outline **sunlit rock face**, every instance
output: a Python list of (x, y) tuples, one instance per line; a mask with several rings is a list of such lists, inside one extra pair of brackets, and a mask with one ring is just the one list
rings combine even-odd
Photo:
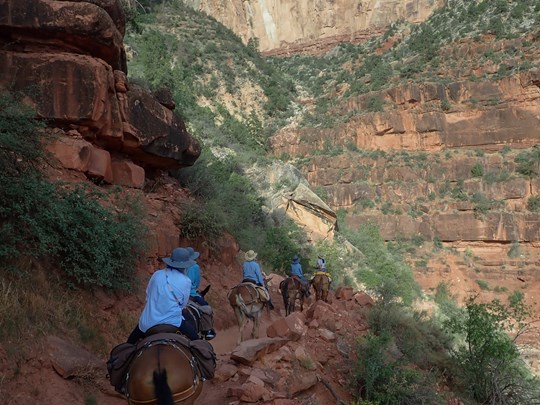
[(315, 52), (326, 42), (332, 42), (332, 38), (343, 40), (360, 39), (371, 31), (377, 31), (398, 20), (407, 20), (413, 22), (423, 21), (437, 8), (443, 4), (444, 0), (249, 0), (233, 0), (229, 1), (213, 0), (189, 0), (185, 2), (198, 10), (203, 11), (215, 18), (233, 31), (246, 43), (252, 38), (258, 38), (261, 52), (279, 49), (283, 51), (287, 49), (301, 51), (306, 47)]

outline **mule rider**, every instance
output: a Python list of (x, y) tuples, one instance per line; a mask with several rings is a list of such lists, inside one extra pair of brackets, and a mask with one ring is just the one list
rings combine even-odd
[(290, 276), (293, 277), (298, 278), (301, 283), (304, 293), (305, 296), (309, 296), (309, 286), (310, 286), (308, 281), (305, 277), (303, 273), (301, 264), (298, 255), (295, 255), (292, 260), (291, 267)]
[(316, 271), (315, 275), (319, 275), (318, 274), (327, 276), (328, 278), (329, 283), (331, 283), (332, 279), (329, 272), (327, 271), (325, 259), (320, 255), (318, 255), (318, 257), (316, 267)]
[(324, 258), (320, 255), (318, 255), (318, 258), (316, 267), (318, 272), (320, 272), (327, 273), (326, 266), (326, 262)]
[(265, 283), (259, 264), (255, 260), (257, 253), (252, 250), (250, 250), (245, 253), (245, 261), (243, 264), (243, 282), (250, 282), (263, 287), (267, 289), (269, 300), (268, 298), (267, 304), (270, 310), (275, 309), (271, 300), (269, 291)]
[[(207, 306), (210, 310), (209, 304), (201, 295), (198, 290), (199, 290), (201, 279), (200, 265), (196, 262), (200, 255), (200, 253), (196, 251), (191, 247), (187, 247), (187, 249), (190, 254), (190, 260), (194, 261), (194, 264), (187, 269), (186, 273), (187, 277), (191, 280), (191, 288), (190, 295), (189, 299), (199, 305), (205, 307)], [(203, 331), (207, 340), (213, 339), (216, 335), (215, 331), (211, 328), (212, 322), (211, 320), (212, 316), (212, 310), (208, 311), (204, 311), (204, 314), (208, 313), (210, 320), (209, 322), (204, 322), (208, 324), (205, 328), (203, 323)], [(204, 329), (208, 328), (208, 330), (204, 330)]]
[(175, 248), (170, 256), (162, 259), (166, 267), (155, 272), (150, 279), (146, 291), (146, 302), (138, 323), (130, 335), (127, 342), (134, 344), (139, 340), (145, 337), (146, 332), (151, 328), (157, 325), (171, 325), (177, 327), (179, 331), (191, 340), (199, 339), (194, 325), (190, 322), (183, 320), (182, 309), (186, 307), (189, 300), (191, 285), (191, 281), (184, 273), (186, 269), (196, 263), (190, 257), (189, 251), (184, 248)]

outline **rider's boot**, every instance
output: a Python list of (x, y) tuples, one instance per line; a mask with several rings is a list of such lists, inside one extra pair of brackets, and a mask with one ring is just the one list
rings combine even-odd
[(216, 337), (216, 333), (214, 329), (209, 329), (211, 330), (206, 331), (204, 337), (205, 340), (211, 340)]
[(271, 300), (269, 300), (267, 301), (267, 305), (269, 309), (270, 310), (274, 310), (275, 307), (274, 306)]

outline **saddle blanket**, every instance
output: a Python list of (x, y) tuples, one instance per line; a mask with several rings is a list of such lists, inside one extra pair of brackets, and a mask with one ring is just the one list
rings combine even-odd
[[(245, 282), (238, 284), (241, 285), (254, 287), (256, 291), (261, 302), (265, 302), (269, 301), (270, 298), (268, 290), (265, 287), (256, 285), (256, 284), (249, 282)], [(228, 298), (232, 291), (232, 290), (228, 293)]]
[(329, 274), (330, 273), (320, 271), (316, 271), (318, 272), (315, 272), (311, 278), (312, 281), (315, 277), (315, 276), (320, 275), (324, 275), (328, 277), (330, 283), (331, 281), (332, 283), (332, 279)]

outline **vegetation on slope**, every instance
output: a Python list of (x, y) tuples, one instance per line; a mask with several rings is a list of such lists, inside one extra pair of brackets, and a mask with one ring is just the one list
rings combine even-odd
[(369, 332), (358, 341), (357, 352), (358, 360), (355, 371), (354, 385), (357, 395), (370, 403), (387, 404), (445, 404), (452, 396), (457, 396), (466, 403), (517, 404), (540, 404), (540, 387), (538, 379), (531, 376), (516, 347), (515, 340), (524, 330), (529, 310), (520, 299), (504, 304), (496, 300), (481, 304), (475, 296), (470, 297), (464, 309), (455, 309), (443, 324), (436, 322), (424, 312), (412, 309), (388, 297), (381, 299), (368, 314)]
[[(13, 94), (1, 93), (0, 98), (0, 242), (0, 256), (7, 271), (22, 257), (55, 260), (72, 283), (103, 286), (113, 288), (129, 288), (133, 279), (133, 269), (139, 259), (142, 248), (139, 235), (145, 234), (137, 201), (126, 201), (121, 205), (119, 195), (107, 195), (66, 185), (51, 183), (40, 174), (39, 165), (44, 159), (40, 129), (45, 126), (34, 118), (35, 113), (21, 105)], [(124, 208), (119, 211), (99, 202), (105, 197), (115, 200), (115, 207)]]
[(292, 256), (299, 253), (306, 257), (310, 254), (303, 233), (290, 219), (274, 223), (262, 211), (263, 202), (248, 179), (244, 175), (245, 168), (257, 162), (261, 163), (266, 160), (267, 137), (271, 134), (275, 125), (287, 117), (293, 89), (257, 52), (255, 44), (244, 46), (239, 38), (217, 21), (184, 5), (182, 1), (166, 1), (158, 6), (151, 6), (135, 15), (136, 29), (132, 29), (125, 39), (135, 55), (129, 62), (130, 81), (142, 83), (152, 89), (169, 88), (180, 112), (192, 132), (204, 145), (202, 155), (193, 167), (181, 170), (177, 174), (178, 179), (199, 198), (197, 205), (184, 206), (187, 217), (182, 231), (187, 238), (203, 237), (212, 242), (224, 230), (234, 235), (244, 250), (254, 249), (270, 268), (276, 270), (286, 269)]
[[(153, 88), (168, 86), (193, 131), (206, 144), (205, 153), (193, 168), (181, 171), (178, 176), (205, 204), (185, 207), (184, 237), (216, 239), (225, 228), (234, 233), (245, 248), (255, 248), (274, 268), (286, 268), (289, 259), (305, 245), (301, 231), (291, 223), (269, 224), (261, 209), (262, 203), (245, 177), (243, 167), (259, 157), (265, 150), (265, 140), (278, 119), (290, 113), (291, 86), (256, 53), (254, 46), (246, 48), (227, 30), (210, 20), (209, 27), (190, 24), (202, 17), (186, 9), (181, 2), (164, 3), (162, 12), (181, 11), (182, 18), (175, 14), (153, 13), (137, 17), (137, 30), (130, 38), (136, 57), (130, 66), (135, 77), (145, 79)], [(316, 249), (330, 258), (329, 268), (337, 277), (345, 266), (359, 265), (358, 276), (379, 299), (370, 316), (371, 333), (359, 341), (358, 361), (354, 384), (358, 396), (375, 403), (439, 403), (442, 397), (434, 390), (435, 380), (443, 381), (453, 364), (458, 365), (457, 380), (471, 382), (475, 390), (463, 391), (476, 401), (486, 402), (503, 400), (507, 403), (534, 402), (537, 398), (532, 383), (522, 367), (513, 342), (504, 338), (508, 320), (519, 319), (524, 313), (512, 312), (497, 304), (483, 305), (471, 301), (464, 312), (449, 311), (446, 331), (470, 343), (465, 351), (460, 340), (454, 345), (437, 324), (431, 323), (424, 314), (411, 311), (407, 305), (420, 295), (409, 268), (403, 263), (398, 250), (386, 245), (374, 227), (369, 225), (356, 234), (342, 225), (345, 234), (360, 248), (355, 254), (338, 251), (336, 246), (320, 245)], [(32, 113), (14, 106), (13, 100), (7, 96), (0, 100), (1, 206), (0, 258), (4, 259), (29, 255), (44, 260), (48, 258), (60, 263), (70, 283), (120, 288), (129, 287), (144, 228), (136, 203), (119, 212), (103, 203), (115, 199), (116, 195), (95, 195), (91, 190), (73, 189), (67, 185), (49, 183), (40, 176), (33, 163), (40, 156), (37, 126)], [(92, 334), (79, 314), (80, 305), (65, 305), (52, 315), (39, 311), (14, 313), (17, 304), (23, 303), (35, 310), (41, 301), (26, 300), (12, 291), (10, 281), (15, 276), (6, 269), (2, 274), (1, 308), (9, 308), (11, 317), (0, 317), (1, 333), (9, 333), (23, 324), (24, 315), (30, 313), (37, 326), (45, 330), (59, 321), (67, 321), (77, 328), (82, 338)], [(228, 98), (240, 98), (237, 79), (244, 77), (237, 72), (243, 72), (249, 77), (261, 75), (249, 86), (262, 89), (263, 101), (258, 109), (245, 110), (227, 102)], [(523, 174), (528, 175), (538, 169), (536, 155), (533, 151), (521, 156)], [(220, 37), (230, 37), (231, 48), (223, 47), (226, 57), (221, 54)], [(233, 54), (251, 55), (252, 59), (237, 65)], [(492, 390), (501, 380), (513, 382), (503, 390)], [(19, 264), (20, 275), (25, 276), (23, 262), (7, 261), (14, 266)], [(165, 22), (172, 22), (183, 28), (175, 32)], [(208, 70), (206, 63), (215, 52), (216, 58)], [(380, 69), (382, 62), (365, 60)], [(477, 177), (484, 174), (477, 168), (472, 174)], [(452, 388), (457, 387), (449, 378), (445, 383)], [(180, 41), (179, 34), (191, 33)], [(202, 35), (200, 43), (192, 40)]]
[[(332, 271), (343, 276), (343, 268), (357, 266), (356, 276), (380, 299), (370, 318), (372, 330), (368, 336), (359, 342), (359, 361), (354, 385), (360, 398), (377, 403), (442, 403), (446, 398), (434, 389), (437, 380), (475, 401), (502, 398), (509, 403), (534, 397), (534, 384), (528, 385), (528, 376), (525, 391), (513, 388), (482, 399), (461, 385), (459, 370), (465, 369), (460, 360), (460, 340), (452, 344), (450, 335), (465, 334), (485, 329), (474, 321), (467, 330), (448, 327), (444, 329), (424, 314), (412, 311), (407, 305), (420, 296), (420, 292), (400, 252), (404, 247), (398, 243), (386, 245), (373, 225), (368, 225), (356, 233), (340, 223), (340, 230), (360, 249), (354, 254), (329, 244), (320, 244), (317, 249), (333, 259), (328, 261)], [(397, 23), (383, 38), (363, 46), (342, 45), (323, 58), (297, 56), (292, 58), (271, 60), (277, 79), (281, 76), (290, 77), (297, 87), (317, 100), (314, 110), (304, 114), (304, 125), (330, 125), (349, 119), (332, 110), (342, 99), (377, 90), (408, 80), (441, 80), (435, 73), (437, 69), (452, 62), (452, 57), (438, 50), (445, 44), (473, 34), (479, 36), (490, 31), (498, 39), (508, 34), (513, 36), (531, 29), (530, 21), (526, 25), (520, 20), (516, 2), (505, 8), (500, 2), (449, 2), (448, 6), (437, 13), (429, 21), (416, 27)], [(205, 164), (182, 172), (182, 180), (213, 207), (201, 215), (206, 216), (230, 200), (229, 192), (250, 195), (255, 191), (244, 181), (242, 165), (264, 150), (258, 142), (267, 136), (257, 136), (254, 143), (225, 133), (226, 144), (217, 142), (209, 135), (207, 145), (224, 147), (206, 154), (199, 163)], [(492, 382), (500, 376), (511, 379), (522, 377), (522, 364), (518, 357), (507, 356), (508, 363), (492, 364), (500, 351), (493, 348), (486, 353), (490, 367), (484, 367), (480, 373)], [(476, 204), (479, 217), (495, 204), (481, 195), (469, 195), (460, 183), (441, 186), (440, 198), (466, 199)], [(446, 158), (397, 152), (392, 160), (394, 165), (437, 165), (437, 159)], [(256, 207), (263, 203), (256, 198), (249, 198), (240, 205), (256, 223), (265, 220)], [(221, 119), (228, 114), (218, 108), (209, 107), (207, 118), (220, 130), (228, 131), (235, 126), (221, 124)], [(452, 302), (446, 302), (443, 316), (452, 321), (468, 319), (469, 313), (460, 311)], [(499, 182), (505, 173), (486, 173), (481, 165), (471, 167), (471, 178), (484, 178)], [(206, 123), (187, 116), (193, 131), (204, 139), (211, 133)], [(287, 266), (271, 256), (274, 240), (258, 234), (259, 239), (269, 241), (263, 257), (279, 266)], [(388, 38), (394, 38), (396, 45), (388, 52), (380, 54), (375, 52)], [(375, 95), (368, 105), (368, 110), (380, 111), (386, 107)], [(267, 113), (260, 121), (264, 128), (280, 127), (284, 123), (271, 124), (273, 116)], [(222, 189), (224, 182), (236, 185), (223, 194), (228, 196), (222, 200), (215, 199), (216, 191)], [(521, 173), (534, 167), (535, 158), (528, 154), (523, 156), (523, 168)], [(500, 323), (488, 323), (494, 336), (502, 336), (504, 329)], [(484, 22), (462, 29), (461, 24), (471, 22), (480, 11)], [(504, 49), (484, 57), (499, 61), (509, 52)], [(503, 35), (495, 30), (498, 17), (508, 22)], [(407, 211), (412, 216), (419, 215), (421, 200)], [(507, 353), (516, 353), (514, 342), (504, 341)], [(226, 217), (234, 223), (242, 218), (227, 210)], [(481, 307), (480, 312), (490, 319), (492, 306)], [(499, 76), (512, 73), (515, 68), (505, 68), (497, 72)], [(193, 111), (200, 108), (202, 97), (195, 97)], [(523, 5), (529, 11), (536, 9), (533, 1)], [(241, 123), (247, 122), (246, 116), (232, 115)], [(283, 249), (286, 258), (296, 248), (288, 243), (292, 250)], [(456, 70), (447, 80), (460, 77), (462, 73)], [(246, 232), (247, 242), (254, 242), (253, 233)], [(531, 45), (526, 45), (518, 51), (526, 53)], [(287, 102), (288, 108), (298, 108), (293, 102)], [(209, 63), (215, 71), (221, 65)], [(518, 69), (531, 67), (521, 63)], [(237, 76), (242, 76), (242, 70), (235, 70)], [(436, 193), (425, 199), (438, 198)], [(363, 152), (350, 148), (353, 154)], [(226, 150), (232, 146), (235, 153)], [(232, 93), (233, 85), (226, 89)], [(442, 110), (449, 107), (441, 103)], [(390, 214), (392, 206), (385, 209)], [(283, 92), (289, 97), (295, 94)]]
[[(351, 115), (374, 111), (382, 111), (387, 108), (376, 92), (406, 82), (447, 82), (461, 80), (465, 77), (469, 80), (482, 80), (472, 72), (480, 64), (489, 62), (500, 66), (494, 77), (498, 78), (529, 69), (539, 64), (528, 61), (528, 55), (538, 53), (540, 10), (540, 0), (522, 0), (509, 2), (505, 0), (490, 0), (474, 1), (452, 0), (436, 11), (425, 21), (417, 25), (404, 22), (393, 23), (383, 36), (359, 45), (342, 44), (322, 57), (298, 55), (288, 58), (273, 58), (269, 60), (277, 70), (294, 82), (297, 87), (317, 100), (314, 109), (305, 111), (302, 125), (307, 127), (314, 126), (331, 127), (337, 123), (347, 121)], [(351, 97), (373, 92), (367, 111), (349, 111), (345, 114), (335, 111), (340, 103)], [(478, 55), (456, 55), (451, 52), (452, 47), (458, 47), (462, 41), (479, 44), (493, 44), (485, 51)], [(516, 43), (510, 43), (506, 46), (496, 45), (504, 39), (514, 39)], [(443, 109), (449, 105), (441, 105)]]
[(27, 343), (34, 343), (32, 337), (53, 332), (71, 335), (98, 351), (104, 351), (103, 338), (95, 327), (93, 302), (89, 299), (85, 302), (82, 295), (96, 286), (116, 290), (132, 289), (135, 285), (135, 270), (144, 250), (145, 231), (144, 213), (138, 200), (121, 193), (120, 189), (115, 188), (108, 192), (92, 187), (85, 188), (47, 180), (40, 172), (48, 158), (42, 146), (49, 139), (44, 123), (35, 119), (35, 112), (23, 105), (18, 95), (2, 92), (0, 96), (0, 258), (2, 265), (0, 272), (0, 342), (9, 344), (4, 346), (10, 359), (19, 362)]

